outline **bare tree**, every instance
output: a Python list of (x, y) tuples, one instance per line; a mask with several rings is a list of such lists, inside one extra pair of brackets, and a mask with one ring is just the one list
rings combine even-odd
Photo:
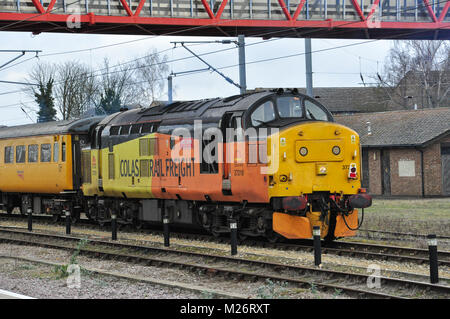
[(411, 107), (413, 101), (425, 108), (430, 108), (442, 106), (449, 106), (450, 98), (450, 44), (446, 41), (424, 41), (410, 40), (408, 41), (396, 41), (386, 60), (383, 75), (378, 75), (378, 80), (379, 86), (386, 90), (386, 92), (394, 103), (406, 109)]
[(141, 105), (149, 106), (154, 100), (158, 99), (162, 96), (169, 70), (167, 62), (167, 55), (162, 56), (157, 53), (155, 49), (146, 55), (140, 58), (136, 59), (135, 66), (135, 78), (138, 83), (137, 87), (137, 92)]
[(68, 61), (57, 66), (57, 80), (56, 95), (57, 105), (63, 119), (79, 118), (86, 112), (88, 108), (94, 104), (97, 99), (98, 91), (98, 81), (89, 67), (81, 63), (74, 61)]
[(105, 57), (103, 64), (103, 70), (100, 76), (100, 83), (99, 87), (100, 96), (100, 100), (97, 105), (96, 108), (98, 114), (110, 114), (118, 111), (121, 106), (125, 104), (133, 104), (136, 100), (136, 96), (133, 91), (133, 87), (128, 87), (130, 83), (133, 83), (133, 70), (130, 64), (120, 64), (115, 67), (111, 67), (109, 60)]

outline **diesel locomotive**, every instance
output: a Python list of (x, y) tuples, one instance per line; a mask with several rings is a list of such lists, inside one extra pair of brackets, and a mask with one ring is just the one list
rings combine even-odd
[(321, 237), (329, 240), (354, 235), (358, 226), (358, 212), (371, 205), (372, 199), (361, 186), (361, 151), (358, 133), (347, 127), (335, 123), (330, 112), (317, 100), (299, 93), (296, 89), (288, 90), (279, 89), (252, 92), (231, 97), (179, 102), (148, 108), (125, 110), (105, 117), (0, 128), (0, 181), (1, 203), (6, 212), (18, 206), (23, 214), (28, 211), (51, 214), (57, 218), (67, 211), (76, 219), (82, 211), (89, 218), (102, 224), (110, 222), (113, 213), (119, 222), (141, 227), (146, 223), (161, 223), (165, 217), (173, 224), (202, 228), (215, 235), (230, 232), (230, 220), (237, 220), (239, 236), (262, 236), (274, 241), (282, 237), (291, 239), (312, 237), (313, 225), (321, 228)]

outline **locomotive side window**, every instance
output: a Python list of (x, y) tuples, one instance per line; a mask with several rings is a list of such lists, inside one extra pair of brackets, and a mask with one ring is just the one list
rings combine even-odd
[(131, 125), (123, 125), (122, 127), (121, 125), (120, 134), (121, 135), (127, 135), (129, 134)]
[(18, 145), (20, 146), (16, 146), (16, 163), (25, 163), (26, 153), (26, 147), (23, 145)]
[(7, 163), (13, 163), (14, 159), (13, 147), (11, 146), (7, 146), (5, 147), (4, 162)]
[(41, 162), (51, 162), (51, 144), (42, 144), (41, 147)]
[(61, 157), (62, 155), (61, 159), (63, 163), (64, 162), (66, 161), (66, 144), (64, 141), (62, 144), (62, 153)]
[(292, 118), (296, 117), (300, 118), (303, 117), (303, 108), (301, 104), (301, 101), (299, 97), (286, 96), (284, 97), (279, 97), (277, 100), (277, 104), (279, 116), (283, 118)]
[(35, 145), (29, 145), (28, 148), (28, 162), (30, 163), (34, 162), (38, 162), (38, 152), (39, 148), (37, 144), (33, 144)]
[(152, 125), (153, 127), (152, 123), (144, 123), (142, 126), (141, 132), (142, 134), (145, 133), (151, 133), (152, 131)]
[(114, 126), (110, 127), (110, 135), (118, 135), (119, 133), (120, 126)]
[(306, 116), (308, 119), (324, 121), (328, 121), (330, 119), (329, 118), (326, 112), (319, 106), (311, 101), (312, 100), (305, 99), (304, 101)]
[(139, 134), (142, 126), (142, 124), (135, 124), (133, 125), (132, 125), (131, 129), (130, 134)]
[(251, 121), (253, 126), (258, 126), (267, 122), (271, 121), (275, 119), (275, 114), (274, 105), (272, 101), (266, 101), (266, 102), (262, 104), (257, 108), (254, 110), (251, 116)]
[(58, 162), (59, 154), (59, 143), (57, 142), (54, 143), (53, 152), (53, 162)]

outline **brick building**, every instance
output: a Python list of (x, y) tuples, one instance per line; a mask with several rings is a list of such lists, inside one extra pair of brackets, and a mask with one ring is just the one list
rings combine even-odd
[(362, 113), (351, 115), (335, 115), (335, 121), (352, 128), (360, 135), (362, 147), (363, 186), (369, 189), (371, 194), (389, 196), (450, 196), (450, 108), (429, 109), (372, 113)]

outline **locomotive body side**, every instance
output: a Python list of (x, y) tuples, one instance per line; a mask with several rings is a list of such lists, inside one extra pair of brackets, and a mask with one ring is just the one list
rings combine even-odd
[[(320, 226), (322, 238), (333, 239), (337, 237), (353, 236), (358, 225), (358, 209), (370, 206), (371, 198), (361, 188), (361, 166), (359, 137), (355, 131), (334, 122), (331, 115), (320, 103), (298, 94), (282, 94), (265, 92), (209, 101), (196, 101), (152, 109), (126, 111), (102, 122), (96, 148), (84, 151), (84, 170), (89, 177), (84, 179), (83, 192), (87, 198), (89, 215), (99, 220), (107, 220), (113, 211), (124, 221), (161, 223), (164, 215), (174, 223), (200, 226), (215, 234), (229, 232), (228, 218), (237, 218), (241, 236), (274, 236), (273, 231), (287, 238), (311, 238), (313, 226)], [(245, 129), (255, 127), (275, 127), (280, 130), (263, 138), (259, 136), (230, 141), (219, 138), (215, 155), (223, 161), (204, 163), (205, 141), (212, 141), (203, 136), (207, 128), (201, 129), (199, 137), (194, 130), (196, 117), (206, 120), (208, 128), (219, 130), (225, 135), (225, 129), (239, 126)], [(173, 133), (180, 127), (191, 133), (187, 139)], [(197, 110), (184, 118), (178, 110)], [(257, 110), (268, 101), (273, 110)], [(281, 114), (287, 111), (296, 116), (283, 118)], [(263, 116), (273, 116), (274, 120), (265, 123)], [(263, 119), (254, 121), (253, 114)]]

